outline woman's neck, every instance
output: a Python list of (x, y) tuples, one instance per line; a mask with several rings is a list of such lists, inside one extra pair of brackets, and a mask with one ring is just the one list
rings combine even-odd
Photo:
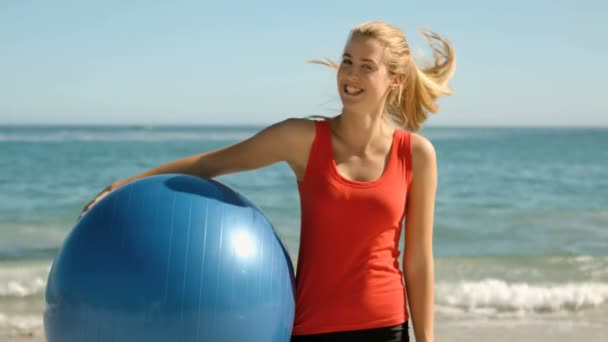
[(381, 142), (387, 138), (391, 138), (395, 129), (387, 124), (383, 115), (379, 114), (364, 114), (344, 112), (333, 118), (331, 125), (333, 133), (344, 143), (357, 153), (365, 153), (371, 145)]

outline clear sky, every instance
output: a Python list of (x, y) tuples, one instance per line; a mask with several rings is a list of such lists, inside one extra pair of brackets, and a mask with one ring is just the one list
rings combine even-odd
[(311, 59), (327, 57), (338, 60), (350, 28), (366, 20), (385, 20), (402, 28), (418, 57), (430, 54), (415, 28), (428, 27), (452, 41), (457, 52), (457, 69), (452, 84), (456, 95), (440, 100), (441, 112), (429, 119), (429, 125), (554, 126), (608, 126), (608, 104), (605, 81), (608, 77), (608, 47), (605, 34), (608, 30), (608, 2), (601, 0), (516, 0), (508, 1), (436, 0), (316, 1), (127, 1), (123, 0), (85, 1), (46, 1), (0, 0), (0, 124), (215, 124), (219, 123), (267, 124), (289, 117), (336, 114), (340, 109), (333, 70), (306, 62)]

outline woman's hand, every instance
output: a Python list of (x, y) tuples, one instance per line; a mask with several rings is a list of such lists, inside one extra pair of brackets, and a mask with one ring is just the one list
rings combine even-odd
[(96, 195), (94, 199), (87, 204), (83, 209), (79, 217), (79, 219), (98, 202), (109, 194), (109, 193), (127, 183), (123, 180), (120, 181), (114, 182), (101, 191), (100, 193)]

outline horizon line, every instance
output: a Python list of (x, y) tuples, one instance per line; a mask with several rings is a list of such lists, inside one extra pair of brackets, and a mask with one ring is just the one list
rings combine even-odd
[[(256, 128), (269, 126), (277, 122), (267, 123), (229, 123), (155, 123), (77, 123), (56, 122), (50, 123), (4, 123), (0, 122), (0, 127), (88, 127), (92, 128), (99, 127), (112, 127), (121, 128), (130, 127), (134, 128), (157, 127), (173, 127), (177, 128), (194, 127), (256, 127)], [(608, 129), (608, 124), (556, 124), (552, 125), (548, 124), (519, 124), (515, 123), (513, 124), (428, 124), (423, 126), (421, 130), (425, 128), (564, 128), (597, 129)]]

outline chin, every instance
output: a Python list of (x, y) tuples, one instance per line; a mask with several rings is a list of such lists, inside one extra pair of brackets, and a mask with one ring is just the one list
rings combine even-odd
[(346, 96), (344, 97), (341, 96), (341, 102), (343, 107), (346, 108), (350, 108), (354, 109), (364, 107), (364, 102), (360, 100), (362, 99), (353, 100), (353, 99)]

